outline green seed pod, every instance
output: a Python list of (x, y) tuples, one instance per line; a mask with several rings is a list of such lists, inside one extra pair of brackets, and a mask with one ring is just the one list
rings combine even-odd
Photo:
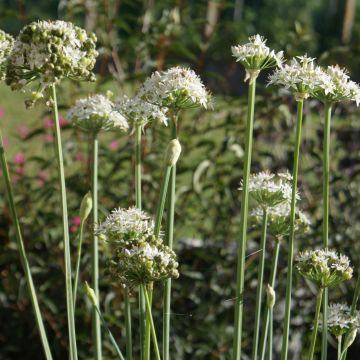
[(276, 294), (273, 288), (272, 288), (268, 283), (266, 287), (267, 301), (267, 305), (270, 309), (271, 308), (274, 306), (276, 299)]
[(177, 162), (181, 153), (181, 147), (180, 142), (176, 139), (174, 139), (170, 141), (167, 147), (165, 159), (166, 165), (170, 166), (174, 166)]
[(96, 295), (94, 291), (91, 287), (90, 288), (88, 284), (85, 280), (85, 292), (88, 298), (92, 304), (93, 306), (97, 306), (97, 304), (98, 304)]
[(81, 203), (80, 210), (80, 217), (82, 222), (84, 222), (88, 217), (92, 209), (93, 205), (92, 200), (92, 196), (90, 190), (83, 198)]

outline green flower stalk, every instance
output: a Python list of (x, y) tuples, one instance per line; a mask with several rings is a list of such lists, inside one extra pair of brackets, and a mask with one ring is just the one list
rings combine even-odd
[[(200, 106), (206, 109), (211, 106), (211, 99), (209, 94), (198, 75), (190, 69), (178, 67), (173, 67), (166, 71), (153, 73), (144, 83), (139, 92), (139, 97), (145, 100), (152, 105), (156, 105), (162, 108), (169, 108), (172, 117), (171, 122), (171, 139), (173, 140), (178, 138), (177, 129), (179, 111)], [(167, 206), (167, 217), (165, 237), (166, 244), (172, 249), (173, 243), (173, 235), (175, 204), (176, 170), (176, 164), (172, 166), (169, 183), (169, 194)], [(165, 283), (164, 295), (163, 318), (163, 360), (169, 360), (170, 323), (171, 301), (171, 279), (169, 278)]]
[[(324, 130), (323, 153), (323, 245), (326, 250), (328, 248), (329, 218), (329, 200), (330, 148), (331, 113), (333, 104), (341, 101), (355, 101), (358, 106), (360, 102), (360, 89), (357, 84), (350, 80), (346, 70), (342, 69), (338, 66), (330, 66), (326, 69), (319, 69), (317, 76), (319, 86), (314, 94), (316, 98), (323, 102), (325, 107), (325, 123)], [(325, 288), (323, 308), (323, 317), (324, 329), (326, 329), (328, 302), (328, 292)], [(327, 360), (327, 329), (322, 334), (322, 360)]]
[(273, 330), (273, 308), (275, 304), (276, 298), (276, 294), (273, 288), (268, 284), (267, 283), (266, 291), (267, 297), (267, 301), (266, 305), (268, 309), (269, 315), (269, 329), (268, 350), (268, 360), (272, 360), (272, 356)]
[(232, 52), (237, 61), (243, 65), (246, 71), (245, 81), (249, 80), (248, 106), (247, 115), (245, 141), (245, 149), (243, 169), (243, 186), (240, 217), (240, 233), (238, 245), (237, 275), (236, 282), (234, 331), (233, 348), (233, 360), (240, 360), (241, 356), (242, 325), (243, 317), (243, 301), (245, 262), (246, 240), (247, 228), (249, 187), (248, 189), (251, 165), (252, 143), (253, 133), (254, 111), (255, 102), (256, 80), (261, 70), (281, 65), (282, 61), (282, 51), (276, 54), (265, 45), (266, 42), (259, 34), (249, 38), (249, 43), (242, 45), (232, 47)]
[(21, 262), (24, 272), (28, 288), (28, 290), (34, 313), (37, 326), (46, 360), (53, 360), (52, 356), (43, 322), (41, 313), (34, 284), (28, 259), (21, 232), (20, 224), (15, 205), (13, 192), (10, 177), (3, 144), (2, 135), (0, 129), (0, 159), (2, 172), (5, 183), (6, 192), (9, 202), (11, 214), (15, 229), (15, 233)]
[[(93, 212), (92, 221), (92, 226), (94, 230), (98, 222), (98, 135), (100, 131), (107, 131), (126, 132), (129, 126), (122, 114), (115, 109), (115, 105), (106, 97), (102, 95), (93, 95), (83, 99), (79, 99), (73, 107), (69, 111), (67, 116), (73, 125), (88, 133), (91, 137), (92, 143), (92, 147), (91, 188)], [(99, 299), (99, 267), (98, 244), (98, 236), (93, 231), (91, 251), (91, 269), (92, 287)], [(102, 359), (101, 338), (101, 328), (99, 315), (95, 308), (93, 310), (93, 341), (94, 345), (95, 359)]]
[(74, 313), (76, 310), (76, 302), (78, 283), (80, 268), (81, 259), (82, 247), (84, 232), (84, 226), (87, 219), (91, 212), (93, 205), (92, 197), (91, 192), (88, 192), (82, 200), (80, 208), (80, 221), (81, 219), (80, 225), (79, 236), (77, 256), (75, 272), (74, 281), (73, 293)]

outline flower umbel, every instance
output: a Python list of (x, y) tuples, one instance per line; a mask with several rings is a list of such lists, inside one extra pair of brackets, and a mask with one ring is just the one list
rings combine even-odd
[(137, 96), (130, 98), (125, 95), (118, 97), (115, 101), (115, 105), (118, 110), (126, 117), (130, 124), (134, 126), (140, 126), (144, 127), (147, 123), (152, 122), (158, 122), (167, 125), (166, 109), (160, 107), (149, 103)]
[(268, 47), (266, 45), (266, 40), (261, 36), (259, 34), (249, 37), (249, 42), (243, 45), (232, 46), (231, 50), (233, 55), (236, 59), (236, 61), (241, 63), (246, 69), (246, 74), (245, 81), (250, 80), (250, 82), (257, 77), (260, 71), (267, 68), (271, 68), (276, 66), (280, 67), (283, 61), (283, 51), (278, 52), (276, 53)]
[(67, 118), (76, 126), (85, 131), (91, 132), (108, 131), (116, 131), (125, 132), (128, 130), (129, 126), (126, 120), (120, 112), (116, 110), (114, 104), (105, 96), (98, 94), (83, 99), (79, 99), (74, 106), (68, 111)]
[(7, 84), (14, 90), (19, 90), (35, 80), (39, 81), (39, 89), (33, 95), (32, 102), (35, 102), (46, 88), (66, 78), (77, 80), (93, 81), (96, 77), (92, 72), (98, 54), (95, 48), (96, 36), (93, 34), (87, 35), (86, 31), (68, 22), (58, 20), (56, 21), (43, 21), (33, 22), (22, 29), (19, 35), (16, 39), (13, 50), (9, 58), (7, 69), (6, 80)]
[(173, 67), (168, 70), (161, 72), (154, 72), (144, 83), (138, 95), (150, 103), (158, 106), (171, 108), (177, 110), (202, 106), (200, 107), (208, 108), (210, 104), (210, 96), (199, 76), (191, 69), (180, 67)]
[(343, 281), (350, 279), (352, 276), (353, 270), (350, 264), (350, 262), (347, 256), (339, 254), (332, 250), (307, 250), (298, 254), (295, 259), (295, 265), (300, 274), (317, 284), (318, 286), (323, 288), (336, 286)]
[(0, 80), (3, 80), (5, 77), (6, 67), (6, 63), (9, 56), (13, 48), (14, 42), (14, 38), (10, 35), (1, 30), (0, 31)]

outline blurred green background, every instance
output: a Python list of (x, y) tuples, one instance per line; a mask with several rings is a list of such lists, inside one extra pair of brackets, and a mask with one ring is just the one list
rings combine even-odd
[[(89, 139), (66, 123), (66, 112), (76, 99), (90, 92), (104, 92), (110, 88), (115, 94), (134, 94), (143, 80), (154, 71), (177, 65), (189, 66), (198, 72), (214, 96), (214, 111), (191, 110), (181, 115), (180, 135), (183, 151), (178, 170), (175, 247), (179, 256), (181, 277), (174, 282), (171, 343), (172, 359), (229, 359), (232, 344), (233, 302), (236, 266), (236, 242), (238, 237), (240, 202), (238, 187), (242, 171), (247, 85), (243, 83), (244, 72), (231, 56), (230, 46), (246, 41), (249, 35), (259, 33), (267, 37), (269, 47), (284, 50), (287, 58), (306, 53), (325, 65), (337, 63), (348, 68), (353, 80), (360, 80), (359, 60), (360, 10), (355, 0), (235, 0), (231, 1), (179, 0), (77, 0), (73, 1), (35, 0), (0, 0), (1, 28), (15, 36), (25, 24), (38, 19), (65, 19), (96, 33), (100, 55), (96, 66), (97, 82), (93, 84), (64, 83), (59, 90), (63, 130), (72, 240), (74, 252), (76, 248), (78, 226), (77, 217), (80, 200), (89, 188)], [(47, 328), (56, 359), (67, 359), (67, 338), (65, 309), (63, 247), (61, 236), (58, 188), (53, 145), (51, 114), (41, 105), (26, 111), (23, 102), (26, 95), (11, 92), (5, 85), (0, 85), (0, 125), (3, 131), (25, 240)], [(358, 111), (352, 103), (335, 107), (332, 128), (331, 160), (330, 245), (349, 255), (356, 269), (359, 265), (360, 203), (360, 128)], [(43, 359), (17, 250), (2, 182), (0, 183), (0, 359)], [(256, 100), (255, 138), (252, 169), (278, 171), (292, 168), (295, 103), (285, 92), (266, 87), (267, 72), (260, 77)], [(306, 101), (300, 167), (301, 207), (311, 215), (312, 224), (310, 233), (296, 241), (296, 249), (321, 245), (322, 107), (317, 101)], [(100, 141), (100, 202), (101, 220), (113, 207), (127, 207), (134, 203), (133, 163), (133, 137), (103, 134)], [(144, 168), (144, 209), (154, 214), (161, 177), (161, 163), (170, 130), (160, 125), (146, 129), (143, 144)], [(301, 359), (302, 349), (308, 348), (315, 290), (295, 275), (290, 359)], [(104, 273), (105, 256), (101, 257), (101, 306), (120, 345), (124, 348), (123, 291), (110, 284)], [(256, 285), (255, 277), (259, 229), (253, 225), (249, 233), (245, 299), (246, 319), (244, 347), (250, 350)], [(80, 359), (91, 359), (90, 308), (81, 290), (76, 322), (79, 338)], [(284, 240), (281, 251), (275, 312), (275, 348), (279, 351), (281, 341), (286, 271), (287, 246)], [(350, 302), (354, 285), (353, 280), (330, 292), (330, 301)], [(161, 285), (154, 292), (155, 323), (161, 333)], [(81, 281), (89, 280), (89, 238), (86, 238)], [(137, 294), (133, 293), (135, 344), (137, 339)], [(105, 359), (115, 358), (111, 346), (104, 336)], [(357, 359), (360, 343), (359, 338), (349, 353), (349, 359)], [(271, 256), (273, 241), (269, 237), (267, 257)], [(330, 346), (329, 359), (335, 358), (335, 349)]]

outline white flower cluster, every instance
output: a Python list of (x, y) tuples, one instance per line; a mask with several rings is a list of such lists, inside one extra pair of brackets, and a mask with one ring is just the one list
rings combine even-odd
[(117, 98), (114, 102), (116, 107), (127, 119), (133, 126), (140, 126), (144, 127), (147, 123), (152, 122), (159, 122), (167, 125), (166, 109), (149, 103), (143, 100), (138, 96), (133, 97), (135, 98), (130, 98), (125, 95)]
[(305, 99), (312, 95), (319, 87), (323, 83), (322, 78), (322, 71), (320, 67), (314, 65), (314, 59), (309, 57), (305, 56), (299, 56), (291, 60), (290, 64), (285, 64), (273, 72), (269, 78), (269, 86), (270, 84), (281, 86), (293, 93), (297, 99)]
[(210, 96), (199, 76), (191, 69), (180, 67), (173, 67), (168, 70), (161, 72), (155, 72), (147, 79), (145, 81), (139, 92), (139, 96), (150, 103), (161, 107), (165, 107), (177, 110), (201, 106), (205, 108), (209, 107), (210, 103)]
[(12, 50), (14, 43), (14, 38), (10, 35), (1, 30), (0, 31), (0, 80), (3, 80), (5, 76), (6, 68), (6, 62)]
[(233, 55), (236, 59), (236, 61), (241, 63), (246, 69), (246, 74), (245, 81), (249, 80), (252, 81), (252, 79), (257, 77), (260, 71), (267, 68), (271, 68), (276, 66), (280, 67), (283, 61), (283, 51), (275, 53), (274, 50), (270, 50), (270, 48), (266, 46), (266, 40), (261, 36), (257, 34), (249, 38), (249, 42), (243, 45), (232, 46), (231, 50)]
[(114, 282), (130, 287), (170, 278), (176, 278), (180, 275), (177, 270), (178, 266), (175, 253), (167, 246), (163, 244), (161, 237), (154, 237), (154, 223), (148, 214), (136, 208), (133, 207), (128, 209), (117, 209), (112, 211), (105, 221), (96, 229), (95, 233), (103, 238), (110, 247), (111, 253), (111, 257), (108, 263), (108, 271)]
[(104, 222), (97, 227), (96, 234), (104, 237), (108, 243), (118, 245), (120, 244), (125, 245), (141, 242), (153, 235), (154, 229), (154, 222), (150, 216), (145, 212), (135, 207), (131, 207), (127, 209), (118, 208), (120, 209), (115, 209), (109, 214)]
[(308, 251), (301, 252), (297, 255), (295, 261), (297, 270), (305, 277), (315, 282), (318, 286), (323, 288), (328, 287), (334, 287), (343, 281), (352, 278), (353, 269), (351, 268), (349, 259), (346, 255), (338, 254), (332, 250), (306, 250)]
[[(345, 304), (341, 303), (337, 303), (333, 304), (330, 304), (328, 308), (328, 315), (327, 324), (329, 332), (336, 337), (341, 336), (347, 333), (350, 329), (354, 327), (359, 328), (360, 323), (359, 322), (359, 313), (360, 312), (356, 311), (355, 315), (351, 315), (351, 308)], [(319, 330), (322, 330), (322, 317), (320, 317), (319, 322)]]
[(96, 95), (86, 97), (88, 98), (79, 99), (71, 109), (67, 112), (67, 118), (76, 126), (85, 131), (93, 132), (106, 131), (117, 131), (126, 132), (129, 128), (127, 121), (121, 113), (115, 109), (113, 102), (103, 95), (98, 94)]
[(68, 78), (76, 80), (94, 80), (95, 76), (92, 72), (98, 54), (95, 47), (96, 37), (94, 34), (89, 35), (82, 29), (76, 26), (71, 23), (58, 20), (59, 21), (42, 21), (34, 22), (24, 27), (21, 31), (15, 42), (13, 50), (9, 58), (6, 77), (6, 82), (14, 90), (19, 90), (29, 83), (35, 80), (39, 80), (40, 84), (40, 91), (33, 94), (33, 101), (41, 97), (43, 90), (53, 84), (58, 82), (64, 78)]
[[(276, 175), (268, 172), (262, 172), (250, 175), (249, 184), (249, 192), (250, 194), (258, 204), (259, 206), (267, 208), (275, 206), (283, 202), (290, 202), (292, 193), (291, 175), (288, 173), (284, 174), (280, 173)], [(239, 190), (243, 191), (243, 183), (241, 182)], [(298, 194), (296, 198), (299, 198)]]
[(333, 66), (330, 66), (326, 69), (318, 73), (317, 78), (318, 84), (319, 82), (318, 88), (314, 95), (317, 98), (322, 101), (327, 102), (355, 101), (358, 106), (360, 103), (360, 90), (359, 86), (355, 82), (351, 81), (345, 69), (342, 69), (337, 65)]
[[(268, 220), (268, 230), (271, 235), (277, 238), (281, 238), (290, 235), (290, 222), (291, 210), (289, 202), (283, 202), (273, 207), (267, 208)], [(300, 210), (296, 208), (295, 221), (295, 232), (300, 233), (305, 233), (308, 231), (311, 224), (310, 220), (307, 214)], [(263, 215), (263, 208), (259, 206), (252, 210), (250, 215), (254, 218), (257, 223), (261, 223)]]

